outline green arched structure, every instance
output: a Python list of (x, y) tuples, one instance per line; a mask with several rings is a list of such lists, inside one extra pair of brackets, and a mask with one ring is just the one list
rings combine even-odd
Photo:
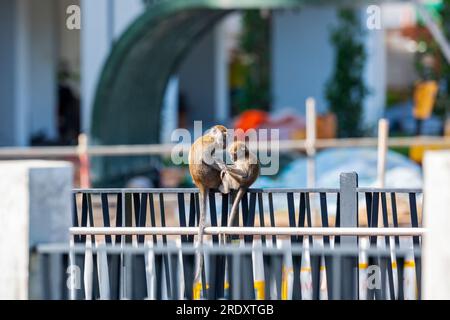
[[(203, 34), (209, 31), (219, 20), (232, 11), (242, 9), (267, 9), (299, 7), (303, 4), (329, 3), (334, 1), (294, 0), (161, 0), (150, 6), (131, 25), (114, 45), (101, 74), (94, 101), (91, 131), (91, 141), (95, 144), (109, 145), (120, 144), (136, 144), (159, 143), (160, 119), (161, 107), (166, 86), (171, 74), (175, 72), (183, 59)], [(127, 168), (135, 166), (137, 159), (128, 158), (126, 162), (119, 159), (97, 159), (94, 164), (95, 174), (101, 178), (119, 171), (126, 174)]]

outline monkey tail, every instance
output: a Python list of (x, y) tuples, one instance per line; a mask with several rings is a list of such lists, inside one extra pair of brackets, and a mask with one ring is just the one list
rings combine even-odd
[(236, 196), (233, 203), (230, 215), (228, 222), (228, 227), (230, 227), (236, 225), (235, 221), (238, 215), (239, 207), (240, 202), (243, 196), (244, 196), (246, 192), (246, 188), (242, 187), (240, 187)]
[[(206, 211), (207, 201), (209, 190), (207, 189), (200, 189), (200, 195), (199, 193), (200, 198), (199, 219), (198, 242), (198, 246), (196, 252), (196, 267), (194, 281), (194, 291), (196, 287), (201, 281), (204, 261), (204, 257), (202, 251), (204, 232), (206, 217)], [(202, 284), (204, 291), (206, 286), (206, 285), (205, 283)]]

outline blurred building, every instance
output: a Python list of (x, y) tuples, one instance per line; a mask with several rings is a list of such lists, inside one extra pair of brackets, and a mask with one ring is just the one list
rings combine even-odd
[[(68, 143), (71, 137), (62, 139), (61, 135), (72, 134), (65, 133), (61, 119), (61, 105), (70, 104), (72, 109), (79, 103), (79, 120), (69, 118), (69, 125), (77, 126), (74, 122), (79, 121), (80, 130), (89, 132), (92, 127), (93, 109), (100, 76), (109, 55), (125, 31), (145, 11), (149, 1), (135, 0), (98, 0), (94, 1), (78, 0), (1, 0), (0, 5), (0, 40), (2, 49), (0, 53), (0, 145), (11, 145), (24, 146), (34, 144)], [(272, 110), (280, 110), (287, 107), (304, 113), (304, 100), (310, 96), (316, 97), (320, 112), (328, 109), (324, 94), (324, 84), (332, 72), (333, 51), (329, 41), (329, 31), (336, 19), (336, 7), (332, 5), (295, 8), (283, 8), (283, 1), (279, 1), (281, 8), (272, 12), (272, 47), (271, 51), (272, 67)], [(174, 103), (187, 109), (185, 122), (188, 127), (196, 120), (202, 120), (208, 125), (217, 122), (227, 122), (230, 117), (228, 81), (228, 66), (230, 49), (236, 41), (236, 34), (239, 30), (239, 17), (230, 10), (222, 14), (230, 18), (220, 19), (195, 39), (172, 72), (175, 85), (170, 91), (177, 99), (165, 99), (160, 103), (169, 109)], [(365, 78), (371, 92), (365, 104), (366, 122), (373, 123), (381, 115), (384, 107), (386, 91), (386, 68), (385, 30), (369, 30), (366, 34), (366, 44), (368, 56)], [(81, 6), (82, 23), (81, 30), (69, 30), (66, 25), (67, 8), (73, 4)], [(176, 127), (178, 121), (169, 121), (166, 125)], [(365, 14), (365, 7), (360, 7), (361, 15)], [(171, 119), (176, 112), (169, 113)]]

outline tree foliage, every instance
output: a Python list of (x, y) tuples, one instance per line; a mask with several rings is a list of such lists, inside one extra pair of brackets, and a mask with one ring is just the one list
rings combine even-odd
[(331, 42), (335, 50), (334, 69), (331, 77), (326, 84), (326, 97), (329, 104), (330, 111), (335, 112), (338, 122), (338, 135), (341, 137), (350, 137), (361, 136), (363, 132), (362, 120), (363, 110), (363, 103), (368, 91), (364, 81), (364, 70), (366, 58), (366, 54), (363, 40), (364, 34), (358, 14), (353, 9), (343, 9), (338, 12), (338, 25), (331, 31)]
[(244, 86), (242, 95), (239, 102), (239, 110), (242, 111), (250, 108), (268, 110), (270, 103), (270, 34), (271, 27), (270, 18), (270, 14), (264, 14), (259, 10), (250, 10), (243, 13), (243, 28), (240, 40), (240, 48), (246, 61), (246, 69)]

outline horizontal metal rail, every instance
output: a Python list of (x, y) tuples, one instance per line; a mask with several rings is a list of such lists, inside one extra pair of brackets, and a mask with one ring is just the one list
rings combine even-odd
[[(332, 228), (310, 227), (312, 228), (294, 227), (206, 227), (204, 233), (210, 235), (257, 235), (314, 236), (423, 236), (426, 232), (425, 228), (353, 228), (346, 227)], [(196, 235), (198, 232), (198, 227), (72, 227), (69, 234), (76, 235)]]
[[(108, 193), (113, 194), (128, 193), (147, 193), (158, 194), (163, 193), (167, 194), (174, 193), (172, 194), (185, 193), (197, 193), (199, 192), (198, 188), (102, 188), (94, 188), (90, 189), (73, 189), (73, 193), (79, 194), (84, 193), (95, 194)], [(296, 193), (340, 193), (340, 188), (262, 188), (252, 188), (247, 190), (248, 193), (289, 193), (291, 192)], [(390, 193), (421, 193), (424, 191), (419, 188), (376, 188), (360, 187), (355, 190), (362, 193), (367, 192)]]
[[(264, 253), (271, 254), (279, 254), (281, 250), (286, 255), (302, 253), (306, 249), (312, 254), (330, 254), (337, 255), (358, 254), (361, 248), (357, 246), (334, 246), (333, 248), (324, 246), (309, 246), (295, 245), (274, 247), (249, 245), (237, 246), (233, 245), (213, 246), (204, 245), (200, 247), (194, 245), (186, 244), (179, 246), (169, 243), (166, 245), (146, 246), (148, 245), (141, 246), (125, 245), (121, 246), (100, 244), (101, 245), (89, 246), (76, 244), (72, 245), (54, 243), (52, 244), (41, 244), (35, 247), (36, 252), (43, 254), (55, 254), (68, 253), (85, 254), (87, 250), (93, 253), (107, 252), (113, 254), (120, 254), (124, 253), (131, 254), (142, 254), (151, 251), (155, 253), (178, 253), (181, 251), (184, 253), (194, 253), (200, 250), (205, 253), (216, 254), (220, 253), (233, 254)], [(392, 252), (390, 248), (376, 247), (368, 247), (363, 250), (369, 255), (390, 257)], [(413, 253), (417, 256), (421, 256), (421, 249), (416, 247), (414, 248), (397, 248), (395, 252), (397, 256), (405, 256)]]
[[(122, 145), (100, 146), (88, 146), (86, 152), (91, 156), (131, 156), (154, 155), (169, 155), (173, 150), (175, 144), (150, 144), (148, 145)], [(0, 159), (27, 158), (48, 158), (78, 156), (80, 153), (80, 148), (76, 146), (60, 146), (56, 147), (6, 147), (0, 148)], [(347, 139), (320, 139), (316, 141), (312, 147), (317, 149), (336, 148), (363, 147), (376, 147), (378, 142), (377, 138), (351, 138)], [(387, 146), (394, 147), (421, 146), (432, 145), (442, 147), (450, 147), (450, 138), (432, 137), (416, 137), (390, 138)], [(311, 147), (305, 140), (284, 140), (277, 144), (263, 143), (259, 145), (257, 149), (261, 151), (265, 151), (275, 148), (281, 151), (304, 150)], [(177, 147), (177, 152), (182, 151), (186, 152), (190, 149), (190, 144), (184, 144)]]
[[(198, 193), (200, 189), (196, 188), (108, 188), (100, 189), (95, 188), (91, 189), (74, 189), (72, 193), (79, 194), (83, 193), (92, 194), (99, 194), (103, 193), (116, 194), (124, 193), (128, 194), (133, 193), (147, 193), (158, 194), (162, 193), (167, 194), (174, 193), (172, 194), (186, 193)], [(252, 188), (247, 190), (248, 193), (291, 193), (289, 192), (298, 193), (339, 193), (339, 188), (266, 188), (262, 189), (256, 188)], [(413, 192), (412, 190), (407, 192)]]

